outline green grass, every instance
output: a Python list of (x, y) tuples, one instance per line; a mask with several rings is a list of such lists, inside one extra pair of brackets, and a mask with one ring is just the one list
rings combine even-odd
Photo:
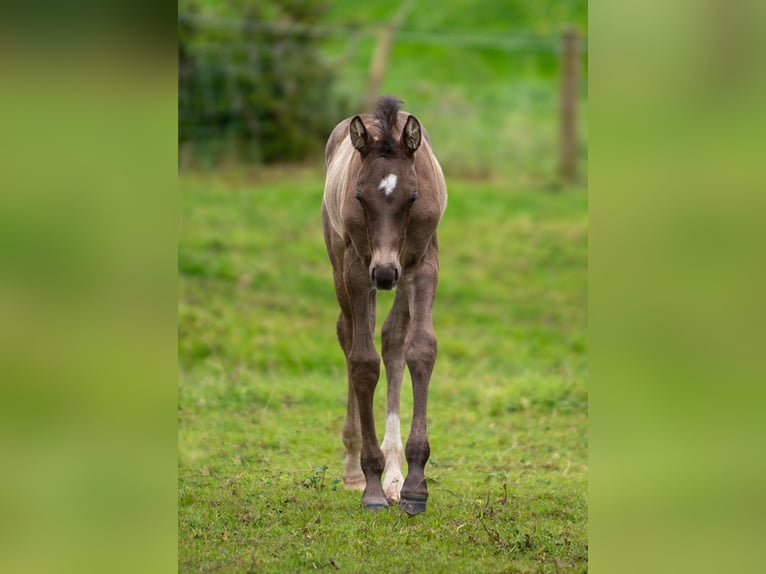
[[(341, 430), (345, 409), (345, 366), (334, 332), (337, 310), (319, 217), (323, 184), (321, 173), (308, 169), (286, 177), (229, 175), (228, 179), (186, 174), (180, 177), (181, 213), (179, 261), (179, 572), (299, 572), (322, 569), (350, 572), (582, 572), (587, 570), (587, 406), (585, 357), (587, 208), (584, 190), (562, 192), (508, 188), (498, 184), (449, 181), (450, 201), (440, 229), (441, 273), (434, 318), (440, 349), (429, 398), (429, 428), (432, 456), (427, 469), (430, 497), (426, 513), (410, 519), (395, 507), (382, 514), (365, 513), (360, 506), (361, 493), (343, 490)], [(412, 403), (406, 377), (402, 405), (402, 431), (408, 432)], [(385, 383), (378, 386), (375, 406), (381, 431), (384, 418)], [(379, 306), (380, 325), (393, 297), (381, 292)]]

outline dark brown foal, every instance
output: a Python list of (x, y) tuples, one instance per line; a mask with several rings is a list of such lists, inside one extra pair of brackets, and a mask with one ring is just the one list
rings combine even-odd
[[(326, 147), (327, 172), (322, 211), (325, 243), (332, 265), (336, 294), (341, 311), (337, 325), (338, 338), (347, 361), (348, 383), (347, 416), (342, 435), (345, 450), (344, 477), (345, 487), (363, 489), (362, 505), (371, 510), (387, 509), (389, 501), (400, 500), (400, 507), (411, 516), (425, 510), (428, 493), (423, 469), (430, 455), (426, 421), (428, 388), (437, 353), (437, 343), (432, 324), (432, 310), (438, 278), (438, 249), (436, 231), (447, 203), (447, 191), (440, 165), (433, 154), (427, 135), (415, 117), (400, 111), (397, 98), (381, 98), (376, 115), (354, 116), (339, 123), (331, 134)], [(387, 413), (385, 437), (379, 448), (373, 412), (373, 396), (380, 374), (380, 356), (374, 346), (376, 291), (396, 289), (396, 296), (382, 331), (382, 352), (387, 378)], [(412, 378), (414, 406), (412, 425), (406, 448), (402, 448), (399, 413), (401, 385), (405, 364)], [(403, 479), (401, 468), (405, 454), (408, 465), (407, 479)]]

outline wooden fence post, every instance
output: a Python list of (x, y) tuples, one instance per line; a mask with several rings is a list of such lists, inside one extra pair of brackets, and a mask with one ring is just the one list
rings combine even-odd
[(580, 75), (580, 38), (577, 29), (573, 27), (567, 27), (562, 30), (561, 39), (561, 61), (560, 66), (561, 74), (560, 97), (559, 154), (559, 175), (563, 182), (569, 184), (575, 183), (578, 177), (577, 168), (577, 110)]

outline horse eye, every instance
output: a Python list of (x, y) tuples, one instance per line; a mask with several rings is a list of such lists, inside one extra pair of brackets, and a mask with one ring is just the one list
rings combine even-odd
[(412, 206), (418, 197), (418, 192), (416, 192), (412, 194), (408, 200), (408, 205), (411, 206)]
[(361, 205), (365, 205), (365, 202), (360, 193), (360, 192), (357, 191), (355, 194), (355, 198), (358, 200)]

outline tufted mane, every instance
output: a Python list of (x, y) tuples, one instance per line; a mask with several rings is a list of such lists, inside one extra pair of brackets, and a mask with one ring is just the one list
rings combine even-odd
[(399, 152), (399, 146), (394, 134), (398, 119), (398, 113), (403, 102), (393, 96), (384, 96), (377, 101), (375, 118), (380, 128), (381, 134), (376, 146), (379, 155), (387, 157), (395, 157)]

